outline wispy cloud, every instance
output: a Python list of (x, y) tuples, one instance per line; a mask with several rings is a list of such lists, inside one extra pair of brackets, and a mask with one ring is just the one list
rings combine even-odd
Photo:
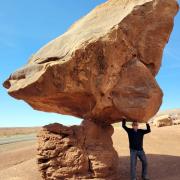
[(164, 54), (164, 58), (167, 59), (167, 63), (165, 67), (171, 69), (180, 68), (180, 50), (176, 49), (168, 48), (166, 48)]
[(177, 48), (176, 51), (172, 49), (168, 48), (167, 48), (164, 53), (166, 54), (164, 55), (166, 55), (174, 59), (174, 60), (178, 60), (179, 62), (180, 52)]
[(8, 39), (7, 37), (7, 39), (5, 38), (0, 37), (0, 47), (5, 47), (3, 46), (10, 48), (15, 48), (16, 46), (16, 45), (13, 41)]

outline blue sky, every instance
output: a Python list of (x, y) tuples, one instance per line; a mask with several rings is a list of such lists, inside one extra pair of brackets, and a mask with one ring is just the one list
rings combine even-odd
[[(104, 0), (77, 0), (79, 1), (71, 0), (30, 0), (26, 1), (22, 0), (0, 0), (0, 84), (10, 75), (10, 73), (27, 63), (28, 58), (46, 43), (55, 38), (66, 31), (72, 23), (87, 13), (97, 5), (106, 1)], [(175, 19), (175, 24), (173, 32), (164, 52), (161, 70), (156, 78), (164, 93), (163, 103), (161, 107), (161, 110), (176, 108), (180, 108), (180, 58), (180, 12)], [(54, 122), (62, 123), (67, 125), (74, 124), (79, 124), (80, 120), (74, 117), (61, 115), (53, 113), (47, 113), (33, 110), (29, 105), (22, 101), (13, 99), (9, 96), (4, 88), (0, 85), (0, 101), (1, 99), (0, 108), (0, 127), (19, 126), (39, 126)]]

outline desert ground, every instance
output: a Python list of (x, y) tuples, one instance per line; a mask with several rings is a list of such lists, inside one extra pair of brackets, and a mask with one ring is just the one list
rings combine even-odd
[(20, 135), (31, 134), (36, 133), (39, 129), (39, 127), (17, 127), (13, 128), (9, 127), (10, 128), (6, 127), (8, 128), (0, 128), (0, 137), (8, 137), (14, 135)]
[[(180, 126), (178, 125), (176, 126), (172, 126), (157, 128), (152, 126), (152, 132), (146, 135), (144, 139), (144, 148), (147, 155), (148, 160), (149, 164), (149, 175), (152, 180), (180, 180)], [(36, 162), (36, 139), (28, 140), (21, 141), (3, 144), (0, 145), (0, 180), (41, 180), (40, 174), (38, 172)], [(119, 172), (121, 175), (121, 180), (129, 180), (129, 157), (128, 140), (126, 132), (121, 128), (119, 124), (114, 127), (113, 141), (114, 147), (118, 153), (119, 157)], [(140, 177), (141, 169), (140, 163), (138, 160), (137, 171), (138, 177)]]

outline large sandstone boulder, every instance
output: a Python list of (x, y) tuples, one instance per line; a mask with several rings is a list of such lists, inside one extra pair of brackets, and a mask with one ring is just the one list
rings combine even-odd
[(75, 126), (67, 127), (57, 123), (44, 126), (38, 134), (38, 155), (37, 160), (42, 177), (47, 180), (66, 180), (74, 179), (72, 180), (83, 179), (94, 179), (101, 180), (99, 179), (110, 180), (117, 180), (119, 175), (118, 168), (118, 156), (116, 151), (114, 150), (112, 141), (111, 136), (113, 133), (113, 129), (112, 125), (102, 126), (90, 121), (84, 120), (80, 126)]
[(101, 121), (105, 123), (113, 123), (119, 121), (122, 116), (142, 122), (145, 122), (157, 112), (161, 104), (163, 94), (155, 79), (155, 75), (158, 73), (161, 63), (162, 55), (164, 47), (168, 40), (173, 27), (173, 20), (178, 10), (178, 6), (176, 0), (110, 0), (99, 6), (87, 15), (78, 21), (65, 33), (52, 41), (46, 45), (30, 58), (28, 64), (14, 73), (4, 82), (4, 86), (8, 89), (8, 93), (15, 98), (24, 100), (36, 110), (51, 112), (75, 116), (81, 118), (88, 116), (97, 121)]

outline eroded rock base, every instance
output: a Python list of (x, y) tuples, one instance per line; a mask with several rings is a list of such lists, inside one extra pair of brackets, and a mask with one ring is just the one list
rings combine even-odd
[(113, 143), (111, 137), (113, 133), (114, 129), (111, 125), (99, 125), (91, 121), (84, 120), (80, 126), (72, 126), (68, 127), (57, 123), (51, 124), (43, 127), (38, 134), (38, 153), (37, 160), (42, 177), (47, 180), (51, 180), (82, 179), (91, 179), (118, 180), (118, 157), (117, 153), (113, 147)]

